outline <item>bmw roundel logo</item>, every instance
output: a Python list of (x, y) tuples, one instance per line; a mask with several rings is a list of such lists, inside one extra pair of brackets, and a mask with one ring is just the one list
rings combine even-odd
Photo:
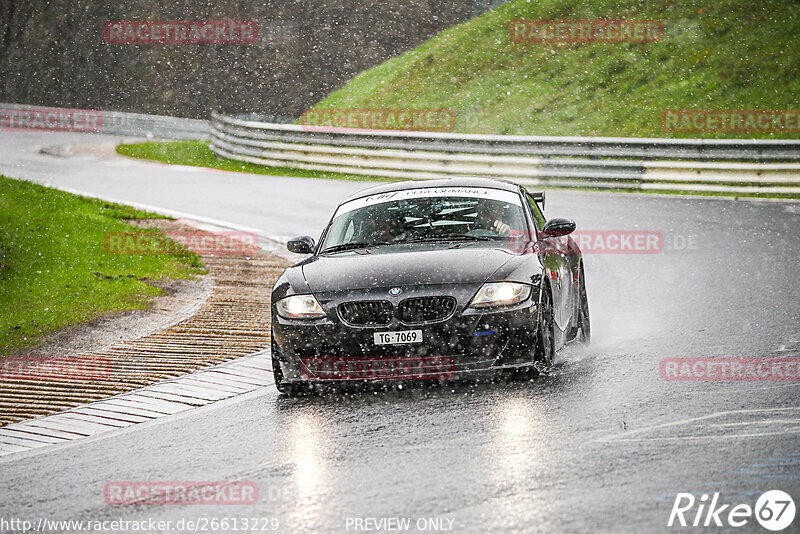
[(390, 289), (389, 293), (393, 296), (396, 296), (402, 293), (402, 288), (396, 287), (391, 289)]

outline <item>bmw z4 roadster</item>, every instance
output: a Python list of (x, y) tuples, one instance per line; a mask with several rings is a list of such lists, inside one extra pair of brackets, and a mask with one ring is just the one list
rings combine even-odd
[(576, 224), (564, 218), (544, 219), (544, 193), (530, 193), (515, 183), (488, 179), (452, 179), (446, 180), (401, 182), (371, 188), (352, 195), (339, 205), (317, 243), (308, 235), (288, 241), (289, 251), (311, 256), (286, 270), (276, 283), (272, 293), (272, 355), (275, 384), (282, 393), (298, 393), (311, 384), (400, 380), (455, 380), (507, 369), (532, 372), (552, 364), (557, 350), (572, 341), (589, 342), (591, 331), (582, 255), (570, 235)]

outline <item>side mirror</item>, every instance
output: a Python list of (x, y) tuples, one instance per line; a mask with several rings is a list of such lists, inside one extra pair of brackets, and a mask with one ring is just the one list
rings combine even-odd
[(301, 236), (296, 238), (292, 239), (287, 242), (287, 247), (289, 251), (294, 253), (301, 254), (312, 254), (315, 244), (313, 239), (309, 236)]
[(576, 228), (575, 222), (564, 218), (554, 218), (547, 221), (542, 230), (543, 234), (548, 237), (559, 237), (567, 235), (573, 232)]

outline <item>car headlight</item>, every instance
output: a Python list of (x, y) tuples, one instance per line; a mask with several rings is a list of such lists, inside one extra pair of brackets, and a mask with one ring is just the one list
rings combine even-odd
[(530, 296), (531, 290), (531, 286), (526, 284), (510, 282), (485, 283), (470, 303), (470, 307), (475, 308), (491, 308), (512, 306), (520, 303), (524, 301)]
[(292, 319), (315, 319), (327, 316), (314, 296), (310, 295), (295, 295), (284, 298), (277, 302), (276, 306), (278, 314), (283, 318)]

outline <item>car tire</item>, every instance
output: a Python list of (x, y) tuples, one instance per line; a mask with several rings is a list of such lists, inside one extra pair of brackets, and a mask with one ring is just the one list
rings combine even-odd
[(540, 300), (539, 319), (537, 322), (537, 329), (536, 342), (534, 352), (534, 361), (549, 366), (553, 364), (555, 356), (555, 339), (553, 306), (551, 294), (548, 286), (543, 286)]
[(578, 324), (580, 331), (578, 339), (581, 343), (589, 344), (591, 340), (591, 325), (589, 311), (588, 299), (585, 282), (583, 265), (581, 263), (579, 277), (579, 317)]

